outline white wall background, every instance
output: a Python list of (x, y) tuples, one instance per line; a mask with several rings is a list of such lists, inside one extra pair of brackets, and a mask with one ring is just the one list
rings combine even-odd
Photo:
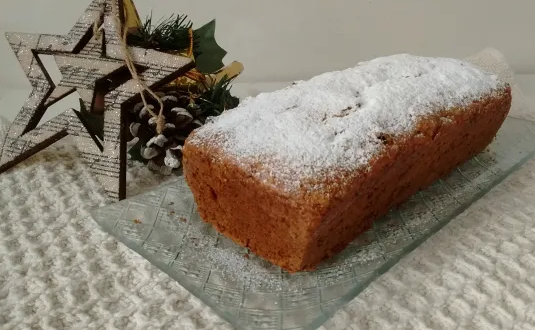
[[(187, 13), (196, 24), (200, 25), (217, 17), (217, 40), (229, 52), (225, 61), (239, 60), (245, 64), (245, 71), (240, 81), (268, 81), (306, 78), (321, 72), (350, 66), (361, 60), (394, 53), (403, 52), (425, 55), (463, 57), (488, 46), (496, 47), (504, 53), (518, 73), (535, 72), (535, 40), (533, 36), (535, 29), (535, 0), (299, 0), (272, 0), (266, 1), (248, 0), (137, 0), (136, 4), (143, 19), (152, 10), (157, 19), (173, 13)], [(0, 32), (9, 31), (62, 34), (67, 32), (88, 4), (90, 0), (0, 0)], [(4, 84), (28, 86), (5, 39), (0, 37), (0, 82)]]

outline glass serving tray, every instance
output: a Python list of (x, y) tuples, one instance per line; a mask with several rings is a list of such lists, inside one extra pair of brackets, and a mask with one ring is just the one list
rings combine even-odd
[(420, 192), (376, 222), (372, 229), (360, 236), (341, 253), (319, 267), (316, 271), (289, 274), (249, 253), (221, 235), (198, 217), (192, 195), (183, 178), (148, 193), (95, 210), (93, 216), (103, 229), (158, 267), (213, 309), (218, 314), (239, 329), (316, 329), (335, 313), (339, 308), (359, 294), (368, 284), (391, 267), (401, 258), (415, 248), (535, 154), (535, 123), (509, 117), (488, 149), (455, 170), (452, 174)]

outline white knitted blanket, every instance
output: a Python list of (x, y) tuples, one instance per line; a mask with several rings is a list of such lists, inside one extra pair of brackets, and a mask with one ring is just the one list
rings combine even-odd
[[(104, 232), (89, 216), (89, 211), (106, 203), (105, 194), (76, 156), (76, 150), (64, 142), (42, 152), (0, 176), (0, 329), (232, 329), (229, 325), (174, 281)], [(531, 161), (467, 210), (372, 284), (325, 325), (324, 329), (535, 329), (535, 161)], [(167, 179), (156, 176), (141, 166), (131, 166), (128, 176), (130, 196), (152, 188)], [(487, 51), (475, 57), (478, 62), (491, 67), (512, 82), (510, 72), (497, 52)], [(513, 83), (515, 99), (513, 114), (530, 116), (527, 102)], [(0, 121), (0, 137), (5, 130), (5, 121)]]

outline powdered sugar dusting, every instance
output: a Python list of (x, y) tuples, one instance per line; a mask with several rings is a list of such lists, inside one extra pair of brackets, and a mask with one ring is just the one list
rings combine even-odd
[(225, 155), (245, 166), (256, 165), (254, 175), (259, 179), (276, 185), (288, 191), (296, 190), (304, 182), (319, 176), (337, 175), (340, 169), (355, 170), (367, 165), (373, 156), (380, 152), (384, 146), (378, 137), (382, 134), (400, 135), (412, 132), (418, 120), (424, 116), (450, 108), (463, 106), (505, 87), (497, 76), (480, 70), (470, 64), (454, 59), (421, 57), (403, 54), (373, 59), (346, 70), (326, 73), (277, 91), (246, 99), (236, 108), (227, 112), (198, 130), (190, 142), (196, 144), (215, 143)]

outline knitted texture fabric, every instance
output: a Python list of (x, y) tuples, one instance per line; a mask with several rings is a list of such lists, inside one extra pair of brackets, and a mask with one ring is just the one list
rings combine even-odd
[[(206, 306), (175, 282), (144, 259), (102, 231), (89, 215), (90, 210), (108, 203), (104, 192), (98, 185), (67, 140), (60, 142), (0, 175), (0, 329), (232, 329)], [(337, 313), (322, 329), (535, 329), (535, 250), (535, 161), (530, 161), (373, 283), (355, 299)], [(128, 196), (134, 195), (151, 189), (172, 178), (154, 175), (145, 166), (131, 163), (128, 172)], [(492, 68), (507, 67), (494, 50), (488, 50), (474, 58), (481, 63), (487, 63)], [(512, 114), (530, 117), (527, 98), (516, 97)], [(0, 140), (6, 130), (6, 122), (0, 119)], [(513, 93), (521, 93), (515, 86)]]

